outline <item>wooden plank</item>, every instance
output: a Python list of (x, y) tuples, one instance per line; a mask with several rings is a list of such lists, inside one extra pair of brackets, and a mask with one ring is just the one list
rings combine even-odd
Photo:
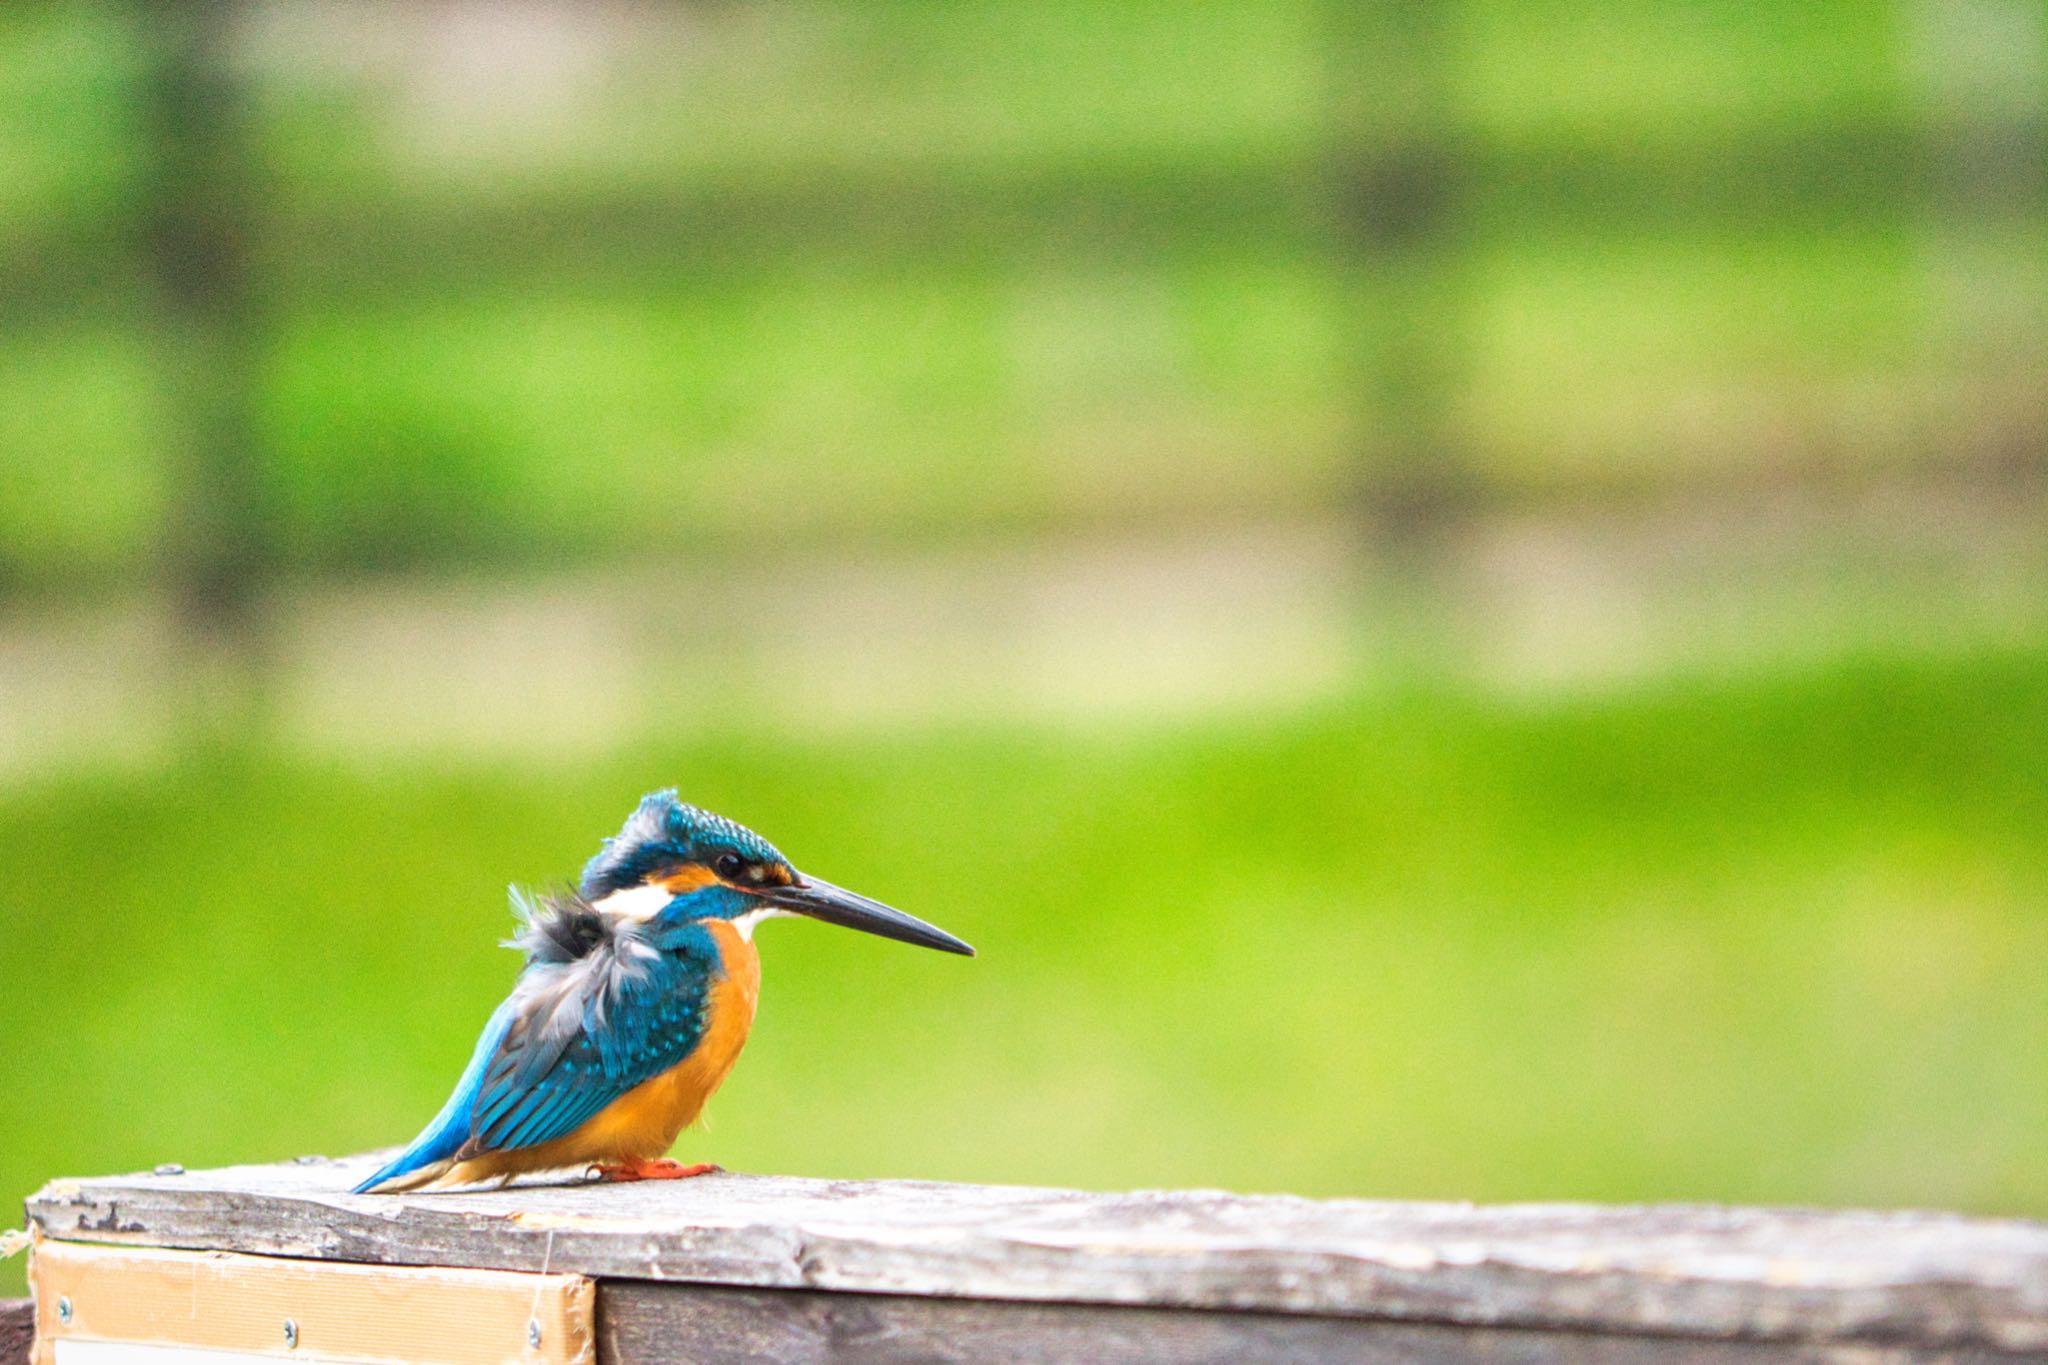
[(34, 1305), (31, 1299), (0, 1299), (0, 1365), (29, 1365), (34, 1333)]
[(2048, 1224), (1931, 1213), (1567, 1205), (1475, 1206), (1230, 1195), (1206, 1191), (1091, 1194), (1064, 1190), (733, 1175), (633, 1185), (518, 1186), (503, 1191), (401, 1196), (348, 1195), (376, 1157), (52, 1183), (29, 1201), (30, 1219), (46, 1237), (386, 1263), (564, 1270), (598, 1277), (961, 1298), (1204, 1308), (1606, 1333), (2048, 1351)]
[[(355, 1365), (593, 1365), (595, 1290), (589, 1279), (571, 1274), (339, 1264), (231, 1254), (105, 1246), (44, 1240), (35, 1247), (30, 1276), (36, 1299), (37, 1365), (148, 1360), (151, 1347), (204, 1352), (211, 1358), (260, 1362), (272, 1359)], [(111, 1345), (122, 1351), (66, 1350)]]
[(1816, 1365), (2007, 1365), (2020, 1357), (1987, 1349), (1920, 1348), (1876, 1344), (1725, 1340), (1396, 1322), (1366, 1318), (935, 1298), (607, 1281), (600, 1284), (600, 1361), (605, 1365), (659, 1365), (685, 1358), (697, 1365), (781, 1365), (785, 1362), (959, 1362), (963, 1365), (1232, 1365), (1338, 1361), (1367, 1365), (1418, 1362), (1446, 1365), (1760, 1365), (1791, 1359)]

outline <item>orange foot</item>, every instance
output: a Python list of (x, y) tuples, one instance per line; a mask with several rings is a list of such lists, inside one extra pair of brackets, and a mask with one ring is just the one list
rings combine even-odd
[(722, 1168), (714, 1164), (704, 1163), (686, 1165), (670, 1159), (631, 1159), (621, 1164), (596, 1164), (591, 1168), (602, 1182), (629, 1182), (647, 1180), (671, 1180), (691, 1178), (713, 1173), (722, 1173)]

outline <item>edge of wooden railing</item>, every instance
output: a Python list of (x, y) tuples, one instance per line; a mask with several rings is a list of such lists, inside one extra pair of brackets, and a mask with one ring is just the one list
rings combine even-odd
[(27, 1201), (38, 1237), (375, 1263), (570, 1272), (623, 1281), (1002, 1303), (1100, 1305), (1727, 1341), (1863, 1342), (2010, 1352), (2048, 1351), (2048, 1224), (1937, 1213), (1692, 1206), (1480, 1205), (1312, 1199), (1193, 1190), (1102, 1194), (1053, 1189), (725, 1174), (684, 1181), (618, 1185), (522, 1185), (499, 1191), (383, 1196), (347, 1194), (377, 1158), (362, 1158), (54, 1181)]
[(31, 1299), (0, 1299), (0, 1365), (27, 1365), (31, 1352), (34, 1330), (34, 1305)]

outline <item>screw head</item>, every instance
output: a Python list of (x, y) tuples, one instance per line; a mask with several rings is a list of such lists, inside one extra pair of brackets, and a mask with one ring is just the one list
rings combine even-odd
[(539, 1349), (542, 1343), (543, 1337), (542, 1327), (537, 1318), (530, 1318), (527, 1327), (527, 1338), (530, 1348)]
[(57, 1305), (57, 1314), (60, 1324), (68, 1325), (73, 1321), (74, 1311), (72, 1302), (67, 1295), (59, 1298)]
[(299, 1332), (298, 1326), (294, 1320), (287, 1318), (283, 1324), (283, 1339), (287, 1349), (294, 1349), (298, 1346)]

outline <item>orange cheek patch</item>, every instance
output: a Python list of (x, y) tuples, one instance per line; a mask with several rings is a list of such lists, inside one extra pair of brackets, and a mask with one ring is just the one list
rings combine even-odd
[(710, 869), (701, 864), (690, 864), (678, 869), (661, 879), (662, 886), (672, 894), (679, 895), (694, 891), (715, 883), (717, 879)]

